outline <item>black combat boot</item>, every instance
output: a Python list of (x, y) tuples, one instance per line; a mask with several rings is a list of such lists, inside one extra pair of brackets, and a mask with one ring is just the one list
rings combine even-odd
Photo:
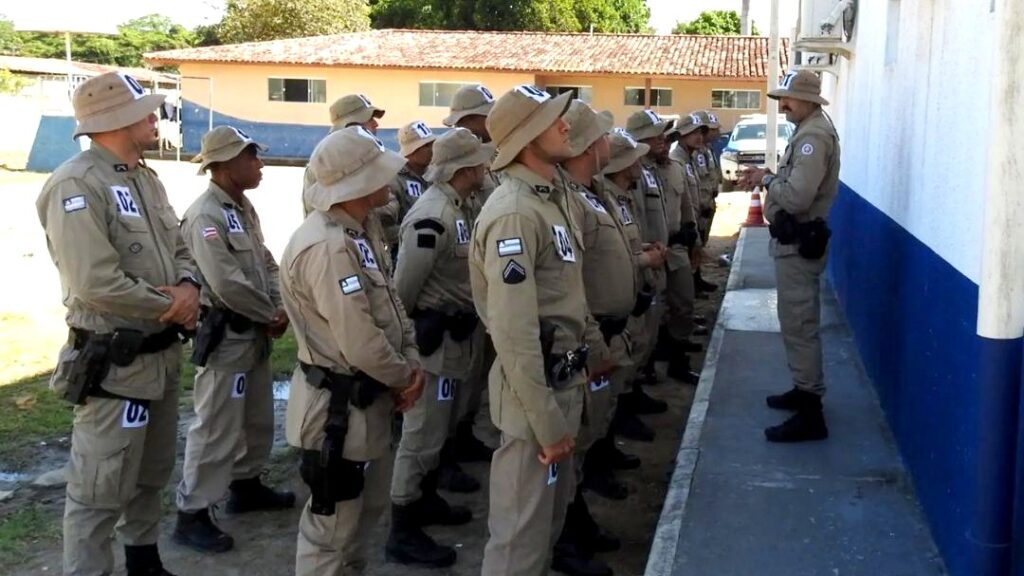
[(710, 293), (714, 292), (718, 289), (718, 285), (705, 281), (702, 277), (701, 269), (699, 267), (694, 274), (694, 287), (696, 292)]
[(700, 374), (692, 371), (691, 368), (689, 356), (685, 354), (678, 354), (671, 359), (667, 370), (667, 376), (672, 379), (690, 385), (698, 385), (700, 378)]
[(473, 419), (468, 419), (461, 422), (457, 425), (455, 439), (455, 451), (456, 457), (459, 462), (490, 462), (494, 450), (489, 447), (474, 435), (473, 430)]
[(609, 566), (600, 560), (596, 559), (579, 544), (568, 539), (564, 540), (560, 538), (554, 547), (551, 567), (553, 571), (573, 576), (612, 576), (613, 572)]
[(437, 493), (438, 483), (438, 473), (435, 469), (421, 480), (421, 488), (422, 496), (415, 504), (417, 517), (421, 526), (434, 525), (445, 525), (450, 526), (466, 524), (472, 520), (472, 514), (468, 507), (450, 504)]
[(598, 439), (588, 452), (585, 461), (592, 460), (602, 466), (609, 467), (614, 470), (631, 470), (641, 467), (641, 459), (635, 455), (626, 453), (619, 449), (614, 440), (614, 434), (610, 429), (604, 438)]
[(658, 384), (658, 378), (653, 355), (652, 355), (646, 364), (638, 373), (636, 377), (636, 381), (645, 386), (652, 386)]
[(450, 566), (455, 563), (457, 556), (456, 552), (453, 548), (437, 544), (431, 537), (424, 533), (419, 523), (417, 503), (404, 506), (393, 504), (391, 527), (385, 550), (387, 561), (408, 565), (412, 564), (438, 568)]
[(625, 410), (636, 415), (643, 415), (658, 414), (666, 412), (668, 408), (667, 403), (661, 400), (652, 397), (644, 392), (640, 386), (634, 386), (633, 390), (618, 397), (618, 404)]
[(124, 546), (125, 552), (127, 576), (175, 576), (163, 568), (159, 555), (157, 545), (153, 544), (152, 545), (132, 546)]
[(456, 452), (454, 443), (450, 439), (445, 442), (441, 452), (439, 467), (435, 471), (438, 476), (438, 486), (442, 489), (456, 493), (471, 493), (479, 491), (481, 487), (480, 482), (465, 472), (457, 462)]
[(828, 438), (828, 430), (825, 423), (820, 396), (808, 392), (798, 391), (796, 398), (796, 413), (782, 424), (764, 429), (765, 438), (770, 442), (783, 443), (791, 443), (808, 441), (823, 440)]
[[(593, 518), (583, 494), (583, 490), (578, 486), (573, 502), (567, 508), (566, 527), (572, 526), (573, 534), (577, 542), (592, 553), (604, 553), (618, 550), (621, 546), (620, 540), (612, 534), (600, 527)], [(566, 533), (565, 528), (562, 535)]]
[(655, 437), (654, 431), (644, 423), (635, 415), (623, 409), (620, 403), (614, 415), (611, 427), (615, 434), (624, 438), (636, 441), (647, 442), (652, 442)]
[(781, 394), (771, 395), (765, 398), (768, 407), (779, 410), (795, 411), (799, 409), (802, 393), (798, 388), (794, 387), (790, 390)]
[(226, 508), (229, 513), (238, 514), (257, 511), (292, 509), (295, 504), (295, 494), (289, 491), (277, 491), (262, 484), (259, 476), (252, 478), (232, 481), (229, 486), (230, 494)]
[(612, 470), (606, 467), (584, 472), (582, 486), (588, 490), (604, 498), (611, 500), (620, 501), (624, 500), (628, 497), (629, 491), (627, 485), (621, 482), (616, 479)]
[(225, 552), (233, 548), (233, 538), (219, 529), (214, 523), (207, 508), (194, 512), (179, 511), (177, 515), (177, 521), (172, 538), (174, 542), (191, 548), (201, 552)]

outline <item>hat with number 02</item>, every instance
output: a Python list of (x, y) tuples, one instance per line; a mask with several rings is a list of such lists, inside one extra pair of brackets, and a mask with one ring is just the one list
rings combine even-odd
[(144, 119), (156, 110), (165, 101), (165, 96), (158, 94), (147, 94), (137, 80), (126, 74), (119, 72), (108, 72), (85, 81), (75, 91), (73, 97), (73, 107), (77, 124), (73, 136), (76, 140), (79, 136), (113, 131), (129, 126)]
[(385, 148), (384, 144), (362, 126), (352, 126), (332, 132), (315, 147), (308, 166), (315, 176), (316, 182), (309, 190), (309, 202), (316, 210), (327, 211), (335, 204), (368, 196), (386, 186), (406, 163), (405, 158)]
[(557, 121), (568, 108), (572, 94), (567, 92), (553, 98), (549, 93), (531, 85), (520, 85), (505, 94), (497, 100), (487, 117), (486, 127), (498, 149), (498, 153), (492, 164), (492, 170), (501, 170), (511, 163), (524, 148)]
[(821, 96), (821, 81), (818, 75), (808, 70), (789, 71), (780, 82), (778, 88), (769, 92), (768, 97), (774, 99), (785, 97), (816, 103), (820, 105), (829, 105), (828, 101)]
[(265, 152), (268, 147), (255, 141), (244, 132), (232, 126), (221, 125), (206, 133), (203, 137), (200, 153), (191, 159), (192, 163), (200, 163), (198, 174), (203, 174), (211, 164), (218, 162), (224, 162), (232, 160), (250, 146), (254, 146), (259, 152)]

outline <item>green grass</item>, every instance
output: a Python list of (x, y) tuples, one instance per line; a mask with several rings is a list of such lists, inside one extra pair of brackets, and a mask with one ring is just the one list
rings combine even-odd
[(30, 544), (44, 541), (48, 542), (56, 540), (60, 535), (60, 517), (36, 505), (33, 505), (14, 511), (0, 519), (0, 565), (11, 565), (22, 561), (26, 556), (26, 550)]

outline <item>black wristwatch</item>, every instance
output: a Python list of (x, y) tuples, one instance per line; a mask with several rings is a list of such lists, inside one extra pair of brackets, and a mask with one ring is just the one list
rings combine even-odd
[(194, 286), (197, 290), (201, 290), (202, 287), (199, 281), (196, 280), (195, 277), (190, 275), (191, 276), (187, 276), (177, 283), (180, 285), (184, 283), (188, 283)]

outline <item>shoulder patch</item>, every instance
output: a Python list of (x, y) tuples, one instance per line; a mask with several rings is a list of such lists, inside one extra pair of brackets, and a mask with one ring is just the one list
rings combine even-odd
[(431, 234), (425, 233), (417, 234), (417, 247), (421, 248), (434, 249), (436, 245), (437, 236)]
[(217, 239), (219, 235), (218, 231), (216, 227), (206, 227), (202, 229), (202, 234), (205, 240), (212, 240)]
[(344, 295), (349, 295), (361, 291), (362, 289), (358, 275), (353, 275), (340, 280), (339, 281), (339, 285), (341, 290)]
[(804, 155), (809, 155), (813, 154), (814, 150), (814, 146), (810, 143), (804, 143), (801, 148), (801, 153)]
[(445, 232), (445, 228), (443, 224), (436, 220), (427, 218), (427, 219), (419, 220), (413, 224), (413, 229), (418, 231), (421, 230), (432, 230), (439, 234), (443, 234)]
[(526, 278), (526, 270), (517, 262), (513, 259), (508, 262), (502, 273), (502, 279), (507, 284), (517, 284), (523, 282)]
[(71, 213), (85, 209), (87, 205), (85, 195), (76, 195), (63, 200), (63, 208), (66, 213)]
[(499, 256), (510, 256), (523, 254), (522, 239), (518, 237), (513, 238), (501, 239), (497, 241), (497, 250)]

